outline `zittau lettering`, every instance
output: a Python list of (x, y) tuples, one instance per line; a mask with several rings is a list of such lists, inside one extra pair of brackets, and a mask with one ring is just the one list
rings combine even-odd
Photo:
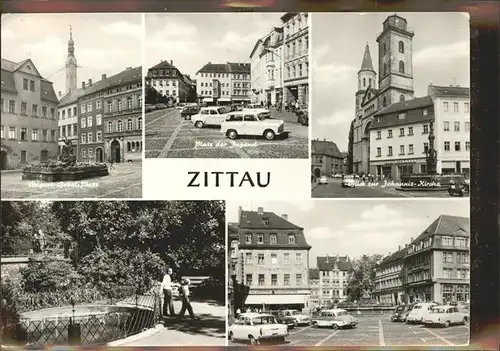
[(191, 171), (187, 173), (191, 177), (187, 187), (219, 187), (225, 184), (232, 188), (233, 187), (256, 187), (265, 188), (270, 184), (271, 176), (270, 172), (238, 172), (232, 171), (224, 172), (220, 171), (200, 172)]

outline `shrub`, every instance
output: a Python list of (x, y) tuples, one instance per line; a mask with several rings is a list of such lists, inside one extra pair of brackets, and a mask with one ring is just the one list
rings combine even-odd
[(81, 277), (77, 272), (71, 263), (61, 260), (48, 259), (47, 257), (42, 257), (39, 259), (29, 261), (28, 266), (20, 270), (22, 276), (24, 291), (30, 293), (28, 292), (38, 293), (64, 291), (70, 288), (74, 288), (79, 286), (81, 281)]
[(19, 314), (18, 307), (16, 301), (17, 296), (19, 296), (21, 288), (19, 284), (7, 279), (0, 284), (1, 298), (1, 313), (0, 334), (1, 340), (8, 340), (10, 341), (14, 339), (14, 334), (15, 326), (19, 321)]

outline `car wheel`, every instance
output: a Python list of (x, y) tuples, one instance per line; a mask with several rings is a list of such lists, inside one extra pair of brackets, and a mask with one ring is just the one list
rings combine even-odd
[(264, 133), (264, 137), (268, 140), (274, 140), (275, 138), (275, 133), (271, 130), (266, 130)]
[(199, 128), (203, 128), (203, 124), (204, 125), (202, 121), (198, 121), (195, 123), (195, 127)]
[(230, 130), (227, 132), (227, 136), (230, 137), (228, 138), (233, 140), (236, 139), (238, 135), (236, 131), (234, 130)]
[(249, 336), (249, 340), (251, 345), (256, 345), (260, 344), (259, 340), (255, 339), (253, 336)]
[(310, 324), (314, 327), (317, 327), (318, 326), (316, 321), (314, 321)]
[(333, 325), (332, 323), (332, 327), (331, 325), (332, 329), (338, 330), (336, 329), (339, 329), (339, 326), (338, 325), (334, 323)]
[(235, 342), (234, 336), (233, 332), (230, 332), (229, 335), (229, 339), (231, 342)]
[(450, 326), (450, 322), (448, 321), (447, 320), (444, 324), (444, 327), (447, 328)]

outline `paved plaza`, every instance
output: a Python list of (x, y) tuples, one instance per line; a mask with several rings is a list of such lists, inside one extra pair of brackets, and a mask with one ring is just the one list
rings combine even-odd
[(271, 110), (272, 118), (284, 120), (285, 124), (285, 130), (289, 132), (288, 136), (269, 141), (262, 138), (245, 137), (232, 141), (220, 133), (220, 128), (214, 127), (196, 128), (191, 121), (185, 120), (180, 115), (180, 111), (176, 109), (167, 109), (149, 112), (146, 116), (146, 158), (308, 158), (309, 149), (308, 142), (308, 127), (298, 125), (296, 114)]
[[(403, 191), (397, 190), (395, 186), (385, 186), (381, 184), (376, 186), (367, 186), (357, 185), (355, 188), (341, 187), (342, 180), (339, 178), (328, 178), (328, 184), (319, 185), (319, 184), (313, 186), (312, 193), (312, 198), (372, 198), (395, 197), (401, 198), (406, 197), (414, 198), (414, 197), (437, 198), (452, 198), (448, 193), (446, 189), (437, 191), (427, 191), (423, 190), (415, 191)], [(464, 195), (465, 197), (469, 195)]]
[[(311, 326), (303, 327), (299, 327), (291, 330), (286, 342), (287, 346), (395, 346), (399, 347), (408, 346), (441, 346), (464, 345), (468, 344), (469, 336), (469, 326), (452, 326), (448, 328), (430, 328), (419, 325), (408, 325), (404, 323), (400, 323), (390, 322), (388, 314), (378, 314), (374, 313), (370, 315), (360, 315), (356, 316), (359, 320), (358, 328), (350, 329), (335, 330), (327, 328), (319, 328)], [(229, 346), (235, 346), (238, 344), (229, 342)]]
[(142, 163), (132, 163), (114, 164), (114, 169), (110, 169), (108, 176), (93, 178), (80, 181), (48, 182), (24, 180), (21, 179), (21, 171), (7, 171), (1, 173), (1, 195), (2, 199), (53, 199), (76, 198), (80, 199), (93, 198), (142, 198)]

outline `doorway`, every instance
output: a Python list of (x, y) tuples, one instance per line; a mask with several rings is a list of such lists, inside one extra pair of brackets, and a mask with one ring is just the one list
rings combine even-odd
[(96, 162), (101, 163), (102, 163), (104, 158), (103, 156), (103, 152), (102, 148), (98, 148), (97, 147), (95, 156), (96, 158)]
[(319, 178), (321, 175), (321, 170), (318, 168), (317, 167), (314, 171), (314, 174), (316, 178)]
[(111, 157), (113, 161), (113, 163), (121, 163), (121, 152), (120, 143), (116, 140), (114, 140), (111, 144)]
[(6, 151), (2, 150), (1, 153), (1, 170), (7, 170), (8, 168), (8, 156)]

